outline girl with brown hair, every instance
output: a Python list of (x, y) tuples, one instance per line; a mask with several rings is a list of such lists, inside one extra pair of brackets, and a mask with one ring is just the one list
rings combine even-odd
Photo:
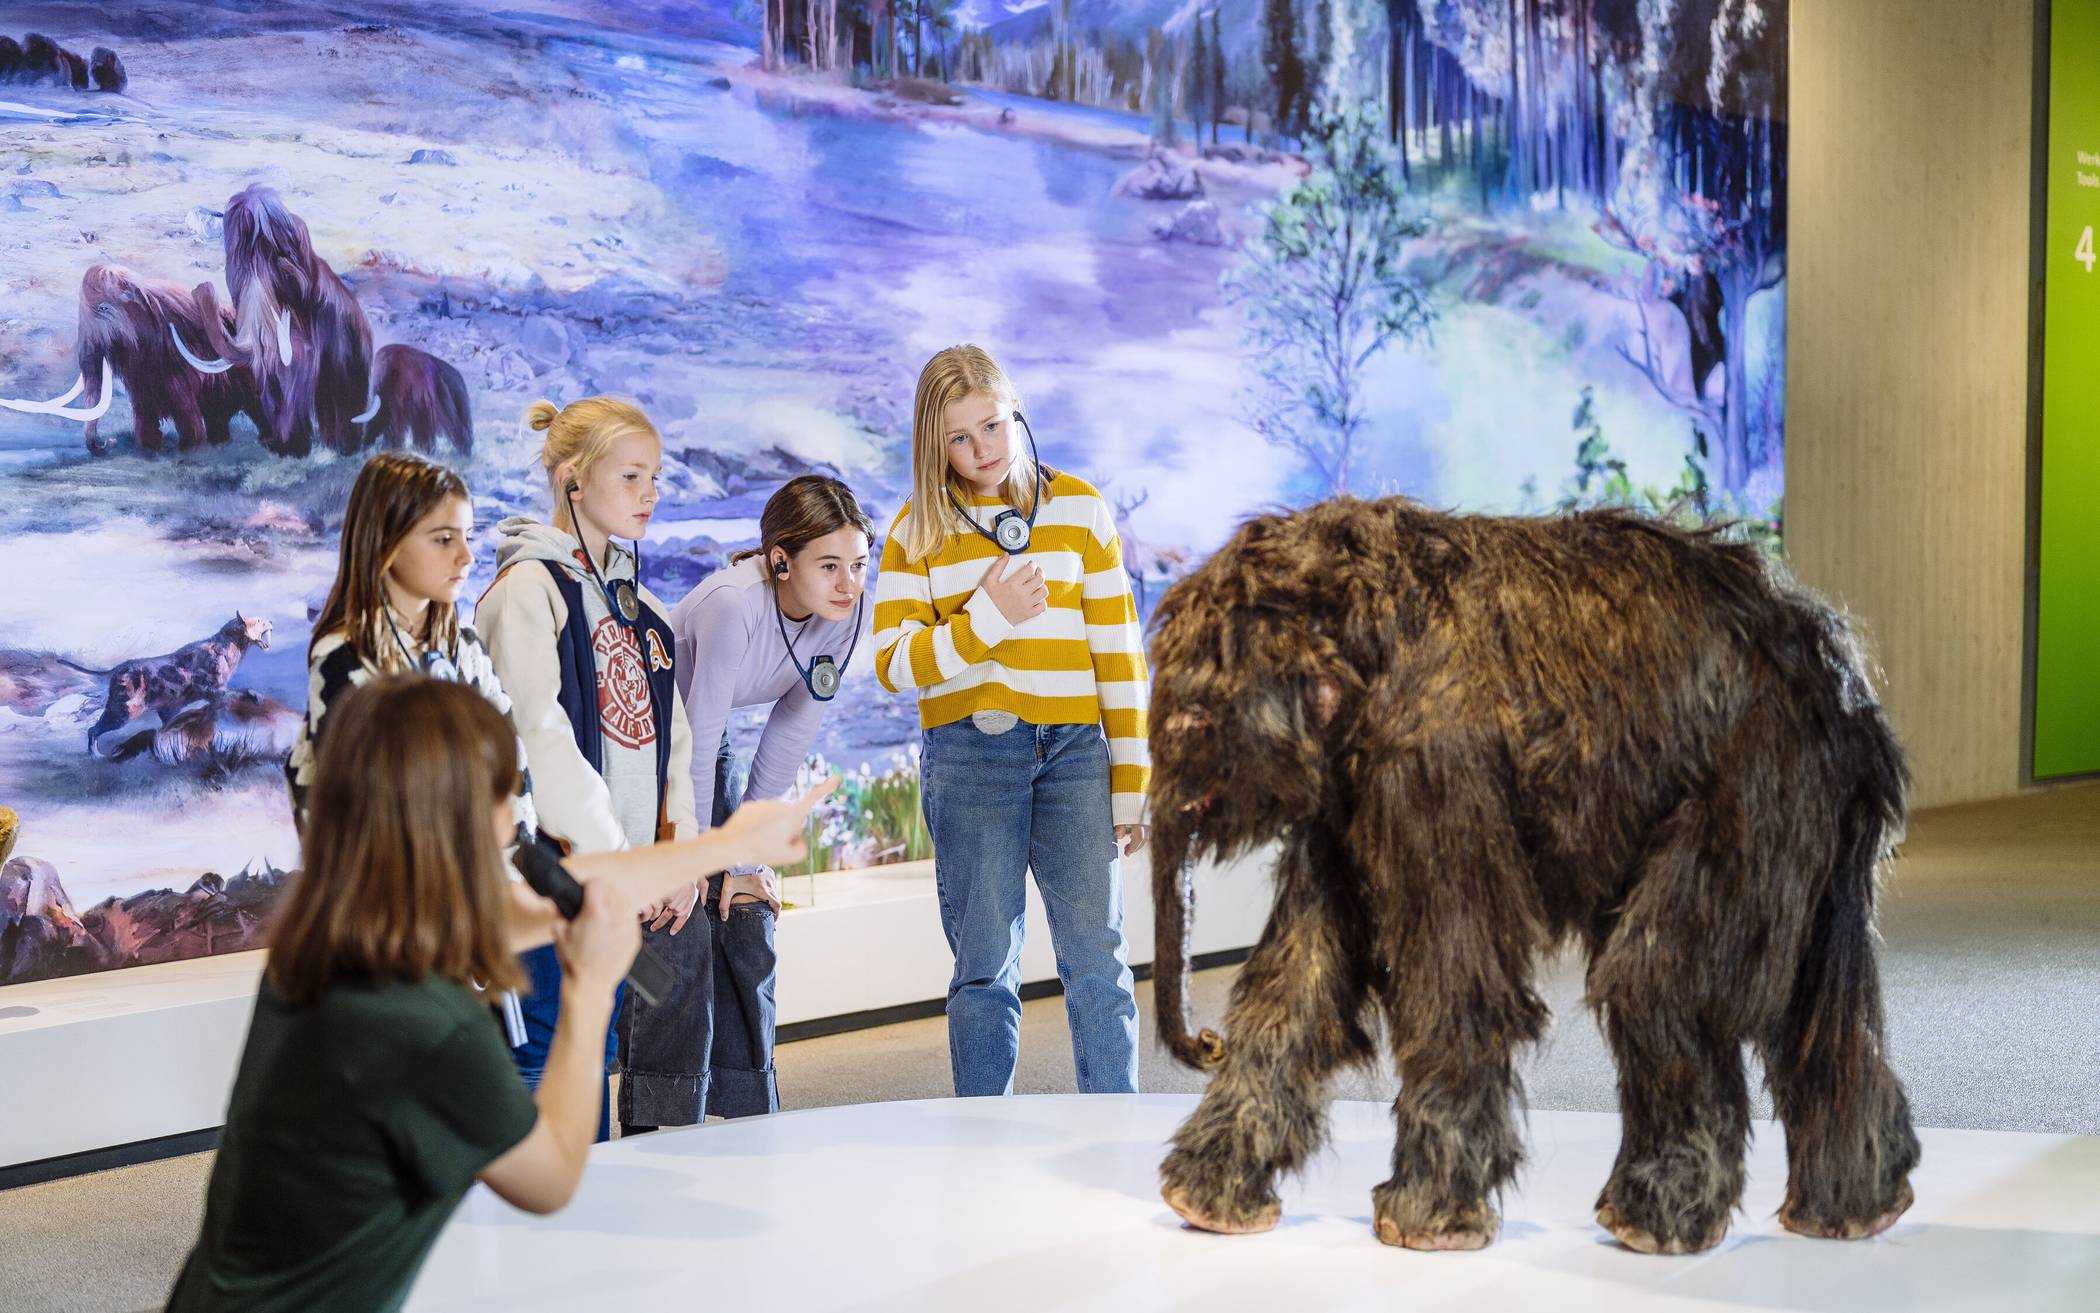
[[(383, 453), (370, 458), (360, 470), (349, 497), (340, 534), (338, 572), (314, 625), (308, 651), (309, 696), (300, 734), (285, 766), (296, 822), (303, 826), (317, 749), (332, 710), (351, 689), (387, 674), (418, 671), (467, 684), (507, 717), (512, 706), (476, 631), (458, 622), (457, 601), (471, 567), (472, 503), (464, 482), (452, 469), (409, 453)], [(520, 742), (518, 786), (512, 801), (518, 844), (536, 841), (536, 815), (530, 777)], [(504, 992), (500, 999), (507, 1035), (514, 1048), (528, 1041), (524, 1007), (516, 992)]]
[[(673, 610), (677, 675), (695, 745), (692, 778), (696, 814), (719, 826), (737, 805), (728, 795), (731, 757), (726, 729), (733, 708), (771, 706), (743, 795), (747, 799), (778, 796), (790, 788), (865, 634), (864, 592), (873, 528), (848, 486), (830, 477), (804, 474), (778, 489), (762, 509), (759, 548), (734, 554), (729, 565), (700, 582)], [(707, 929), (660, 949), (676, 959), (678, 985), (655, 1005), (631, 1005), (620, 1099), (623, 1131), (697, 1123), (707, 1114), (735, 1117), (776, 1111), (780, 1103), (773, 1064), (775, 931), (779, 902), (777, 875), (763, 866), (734, 869), (710, 880), (702, 905)]]
[[(472, 686), (506, 716), (512, 707), (476, 631), (459, 623), (456, 604), (472, 564), (473, 507), (466, 485), (452, 469), (409, 453), (382, 453), (366, 461), (353, 485), (340, 532), (338, 572), (313, 626), (308, 652), (309, 694), (305, 722), (286, 767), (296, 818), (302, 822), (319, 739), (332, 707), (351, 689), (381, 675), (417, 670)], [(520, 841), (531, 840), (537, 819), (522, 756), (518, 791), (513, 801)]]
[[(520, 768), (513, 729), (485, 698), (447, 682), (413, 675), (383, 677), (340, 699), (310, 776), (301, 868), (284, 895), (212, 1172), (201, 1234), (173, 1290), (170, 1310), (399, 1308), (426, 1253), (466, 1190), (478, 1179), (515, 1206), (543, 1214), (561, 1209), (576, 1187), (602, 1106), (601, 1043), (616, 986), (637, 952), (637, 911), (690, 880), (691, 870), (799, 857), (806, 814), (824, 787), (798, 801), (755, 804), (708, 834), (683, 842), (571, 859), (585, 894), (577, 920), (563, 923), (550, 904), (505, 877), (502, 853), (513, 837)], [(520, 1083), (485, 1004), (484, 991), (521, 982), (515, 953), (554, 940), (563, 1009), (536, 1095)]]

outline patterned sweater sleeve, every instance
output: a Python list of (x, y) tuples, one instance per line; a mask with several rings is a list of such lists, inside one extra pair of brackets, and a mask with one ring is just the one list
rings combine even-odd
[(306, 800), (313, 783), (317, 755), (329, 711), (351, 689), (369, 681), (370, 675), (355, 651), (341, 632), (323, 637), (310, 648), (308, 698), (301, 730), (285, 766), (295, 824), (303, 831), (306, 815)]
[(1106, 503), (1096, 497), (1092, 526), (1085, 547), (1081, 605), (1111, 764), (1112, 815), (1115, 824), (1144, 824), (1150, 771), (1147, 716), (1149, 689), (1141, 623), (1124, 564), (1118, 535)]
[[(514, 723), (512, 704), (497, 675), (485, 646), (471, 627), (461, 627), (459, 672), (496, 710)], [(537, 814), (533, 797), (531, 773), (524, 738), (520, 734), (516, 740), (518, 767), (518, 785), (513, 797), (513, 810), (516, 823), (516, 842), (521, 845), (534, 842), (538, 831)]]

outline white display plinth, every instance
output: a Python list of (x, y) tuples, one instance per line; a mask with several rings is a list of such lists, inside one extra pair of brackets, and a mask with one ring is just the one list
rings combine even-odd
[(1282, 1224), (1267, 1234), (1223, 1237), (1186, 1230), (1159, 1199), (1157, 1169), (1167, 1137), (1195, 1103), (1190, 1096), (1064, 1096), (855, 1105), (728, 1122), (598, 1146), (570, 1206), (551, 1218), (523, 1215), (477, 1186), (436, 1244), (406, 1306), (421, 1313), (696, 1307), (866, 1313), (955, 1313), (1182, 1309), (1221, 1313), (1291, 1310), (1551, 1310), (1555, 1313), (1712, 1313), (1732, 1309), (1818, 1313), (1915, 1313), (1919, 1310), (2091, 1311), (2100, 1264), (2100, 1138), (1970, 1131), (1925, 1130), (1914, 1208), (1883, 1238), (1847, 1243), (1790, 1236), (1773, 1219), (1786, 1181), (1782, 1132), (1758, 1122), (1744, 1204), (1722, 1246), (1701, 1255), (1653, 1258), (1621, 1250), (1593, 1221), (1594, 1202), (1612, 1167), (1621, 1128), (1612, 1114), (1533, 1112), (1525, 1119), (1529, 1161), (1503, 1199), (1501, 1238), (1480, 1253), (1416, 1253), (1380, 1245), (1371, 1231), (1371, 1188), (1389, 1175), (1394, 1131), (1387, 1105), (1347, 1101), (1332, 1105), (1333, 1145), (1282, 1186)]
[[(0, 989), (0, 1141), (0, 1168), (208, 1129), (221, 1123), (264, 955), (250, 952)], [(779, 921), (778, 1022), (788, 1025), (944, 998), (952, 962), (941, 928), (931, 862), (817, 876), (814, 905), (794, 906)], [(1268, 856), (1264, 854), (1223, 868), (1199, 868), (1192, 951), (1201, 954), (1252, 946), (1271, 907)], [(1125, 929), (1134, 966), (1151, 961), (1153, 926), (1148, 867), (1142, 856), (1125, 862)], [(1054, 981), (1056, 969), (1038, 898), (1031, 888), (1023, 982)], [(809, 882), (791, 878), (783, 891), (789, 902), (809, 903)]]

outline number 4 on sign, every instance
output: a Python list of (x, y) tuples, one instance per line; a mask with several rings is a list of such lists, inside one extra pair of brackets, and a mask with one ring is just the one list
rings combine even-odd
[(2085, 226), (2074, 252), (2074, 258), (2083, 264), (2085, 271), (2090, 274), (2094, 269), (2096, 258), (2092, 226)]

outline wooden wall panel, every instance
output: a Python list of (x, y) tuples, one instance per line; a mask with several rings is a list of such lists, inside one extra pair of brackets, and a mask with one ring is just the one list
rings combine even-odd
[(1786, 550), (1800, 578), (1855, 613), (1884, 668), (1887, 705), (1912, 757), (1918, 806), (2002, 796), (2020, 788), (2027, 448), (2030, 206), (2034, 0), (1794, 0), (1792, 11), (1786, 500)]

